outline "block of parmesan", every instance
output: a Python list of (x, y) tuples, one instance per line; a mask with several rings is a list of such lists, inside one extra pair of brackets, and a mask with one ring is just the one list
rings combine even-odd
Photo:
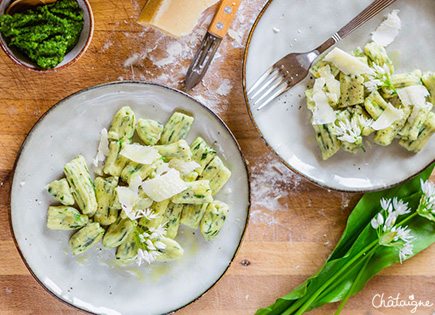
[(165, 33), (178, 38), (186, 35), (190, 33), (196, 25), (201, 14), (204, 10), (218, 2), (220, 0), (148, 0), (138, 19), (138, 23), (156, 28)]

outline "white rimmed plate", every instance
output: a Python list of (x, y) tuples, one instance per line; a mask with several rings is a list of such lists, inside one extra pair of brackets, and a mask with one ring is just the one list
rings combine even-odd
[[(396, 142), (387, 147), (365, 145), (366, 153), (361, 151), (356, 155), (341, 151), (327, 161), (323, 161), (316, 143), (314, 131), (310, 123), (310, 114), (306, 107), (304, 92), (310, 79), (308, 78), (276, 100), (266, 108), (258, 111), (247, 102), (247, 106), (257, 130), (272, 150), (276, 152), (286, 165), (309, 180), (323, 187), (350, 192), (362, 192), (378, 190), (395, 185), (417, 174), (435, 160), (435, 136), (431, 139), (425, 148), (417, 154), (409, 153)], [(351, 1), (347, 0), (306, 0), (302, 1), (272, 0), (265, 7), (251, 31), (245, 53), (244, 68), (244, 88), (250, 88), (258, 77), (275, 62), (290, 52), (303, 52), (315, 48), (370, 4), (372, 0)], [(396, 73), (417, 69), (425, 71), (435, 71), (435, 60), (432, 53), (435, 48), (435, 1), (431, 0), (411, 1), (399, 0), (337, 45), (344, 50), (353, 50), (359, 46), (363, 47), (370, 39), (370, 35), (382, 21), (385, 15), (395, 9), (399, 9), (402, 22), (402, 29), (396, 39), (387, 49), (396, 65)]]
[[(210, 110), (182, 92), (158, 85), (127, 81), (104, 84), (86, 89), (64, 99), (47, 112), (34, 127), (23, 144), (16, 164), (11, 193), (11, 218), (14, 235), (22, 257), (29, 269), (39, 282), (55, 296), (77, 308), (100, 314), (163, 314), (181, 308), (199, 297), (216, 283), (228, 268), (239, 246), (246, 227), (250, 201), (247, 169), (238, 144), (225, 124)], [(215, 198), (230, 204), (230, 214), (221, 232), (215, 240), (206, 243), (198, 229), (194, 231), (188, 228), (182, 228), (177, 239), (186, 251), (180, 260), (138, 267), (134, 265), (126, 267), (116, 266), (114, 256), (115, 252), (102, 249), (101, 242), (82, 255), (75, 258), (68, 247), (68, 240), (72, 233), (65, 231), (51, 231), (46, 226), (47, 207), (55, 203), (45, 190), (45, 186), (53, 180), (62, 177), (64, 164), (79, 154), (83, 154), (89, 165), (95, 155), (101, 128), (108, 128), (115, 112), (124, 105), (130, 105), (138, 117), (151, 118), (165, 123), (175, 109), (194, 115), (195, 121), (187, 139), (190, 144), (198, 135), (202, 137), (216, 149), (232, 172), (232, 177), (224, 188)]]

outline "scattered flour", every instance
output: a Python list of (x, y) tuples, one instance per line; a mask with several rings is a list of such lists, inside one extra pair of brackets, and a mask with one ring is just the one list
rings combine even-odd
[(114, 43), (114, 41), (109, 41), (105, 42), (105, 43), (102, 48), (102, 52), (104, 52), (110, 48)]
[(295, 174), (289, 169), (278, 159), (271, 154), (258, 163), (254, 164), (251, 162), (250, 168), (251, 176), (251, 185), (253, 200), (253, 204), (257, 205), (262, 208), (271, 211), (281, 210), (283, 211), (288, 210), (288, 205), (285, 203), (280, 203), (280, 200), (288, 197), (291, 190), (298, 187), (302, 178)]
[(219, 87), (216, 91), (216, 93), (220, 95), (225, 96), (229, 94), (232, 88), (230, 81), (231, 80), (225, 79), (224, 79)]
[(351, 200), (352, 199), (350, 199), (348, 194), (342, 193), (342, 204), (341, 202), (342, 209), (346, 209), (348, 207)]
[(261, 210), (252, 210), (250, 214), (250, 222), (252, 222), (254, 224), (266, 223), (268, 226), (272, 226), (276, 224), (277, 223), (275, 218), (271, 215)]
[(142, 54), (136, 53), (135, 53), (129, 57), (129, 58), (125, 60), (123, 66), (126, 68), (130, 68), (136, 66), (141, 66), (142, 62), (146, 57), (146, 53), (140, 53)]

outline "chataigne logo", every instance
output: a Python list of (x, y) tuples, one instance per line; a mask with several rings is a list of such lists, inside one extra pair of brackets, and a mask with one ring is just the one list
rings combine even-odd
[(431, 308), (434, 304), (430, 300), (425, 301), (419, 300), (414, 297), (414, 295), (410, 295), (409, 297), (402, 298), (399, 293), (395, 296), (391, 296), (385, 297), (384, 293), (380, 294), (377, 294), (373, 297), (372, 302), (373, 307), (377, 308), (395, 308), (408, 307), (412, 307), (410, 313), (416, 313), (419, 308)]

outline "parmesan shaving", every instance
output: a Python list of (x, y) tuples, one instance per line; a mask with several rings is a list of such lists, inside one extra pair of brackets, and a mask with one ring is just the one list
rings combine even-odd
[(138, 197), (137, 198), (137, 193), (133, 192), (130, 188), (126, 187), (117, 187), (116, 189), (118, 197), (118, 199), (123, 209), (127, 215), (132, 212), (133, 209), (137, 201)]
[(399, 10), (395, 10), (387, 16), (387, 18), (380, 25), (377, 29), (372, 35), (372, 40), (378, 44), (385, 47), (392, 43), (399, 32), (401, 28), (401, 21), (397, 14), (399, 13)]
[(108, 138), (107, 129), (103, 128), (100, 133), (100, 141), (98, 146), (97, 153), (93, 161), (93, 163), (97, 168), (100, 161), (103, 162), (108, 155), (109, 153), (109, 142)]
[(119, 155), (121, 155), (134, 162), (142, 164), (150, 164), (156, 160), (161, 155), (157, 152), (159, 151), (153, 147), (149, 146), (144, 146), (136, 144), (128, 144), (123, 147)]
[(200, 166), (197, 162), (193, 161), (186, 162), (185, 160), (177, 158), (174, 159), (173, 159), (169, 162), (169, 166), (177, 170), (183, 175), (187, 175), (195, 170), (195, 169), (200, 168)]
[(331, 123), (336, 120), (336, 115), (329, 103), (327, 95), (323, 90), (323, 88), (327, 81), (323, 78), (318, 78), (315, 82), (313, 89), (313, 99), (316, 105), (313, 111), (313, 120), (312, 124), (314, 125)]
[(324, 60), (332, 63), (341, 71), (346, 74), (358, 75), (363, 74), (368, 74), (373, 73), (373, 70), (366, 64), (357, 58), (336, 47), (330, 52), (325, 56)]
[(136, 174), (133, 175), (130, 180), (129, 189), (136, 193), (137, 195), (139, 187), (141, 185), (142, 181), (141, 175), (136, 173)]
[(166, 173), (153, 179), (148, 180), (142, 183), (141, 187), (146, 194), (152, 199), (157, 202), (165, 200), (172, 197), (177, 194), (185, 190), (187, 186), (183, 180), (181, 179), (180, 174), (177, 170), (170, 168)]
[(411, 106), (424, 107), (426, 104), (426, 97), (429, 96), (429, 93), (425, 86), (421, 85), (412, 85), (414, 86), (409, 86), (404, 88), (398, 89), (397, 90), (398, 95), (401, 101), (404, 105)]
[(325, 79), (326, 86), (328, 90), (331, 93), (327, 93), (328, 98), (331, 102), (336, 103), (340, 99), (341, 93), (340, 87), (340, 83), (339, 81), (335, 79), (334, 75), (331, 72), (330, 67), (331, 66), (327, 65), (318, 70), (319, 76)]
[(395, 122), (403, 117), (403, 111), (400, 109), (395, 108), (391, 103), (388, 103), (387, 106), (381, 115), (371, 126), (374, 130), (381, 130), (389, 127)]

